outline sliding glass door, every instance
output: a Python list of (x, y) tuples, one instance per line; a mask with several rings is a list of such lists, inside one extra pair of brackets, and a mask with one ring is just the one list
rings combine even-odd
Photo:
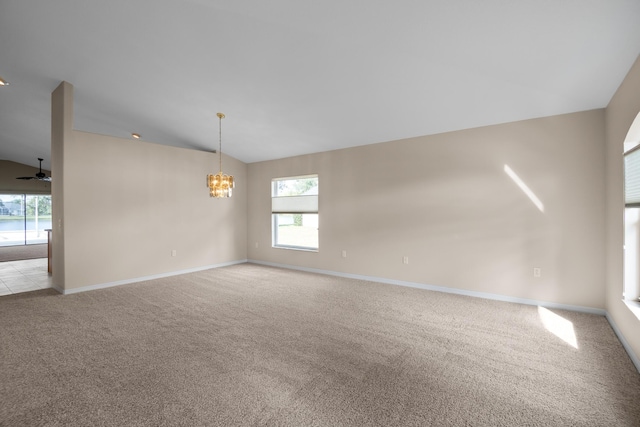
[(4, 194), (0, 194), (0, 246), (35, 244), (47, 242), (47, 233), (45, 230), (51, 228), (51, 195)]

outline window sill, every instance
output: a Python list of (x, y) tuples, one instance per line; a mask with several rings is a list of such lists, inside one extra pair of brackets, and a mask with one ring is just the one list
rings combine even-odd
[(640, 320), (640, 302), (636, 301), (626, 300), (622, 300), (625, 304), (634, 315), (635, 315), (638, 320)]
[(313, 252), (317, 253), (319, 251), (318, 249), (289, 246), (281, 246), (273, 245), (272, 248), (276, 249), (280, 249), (293, 250), (305, 252)]

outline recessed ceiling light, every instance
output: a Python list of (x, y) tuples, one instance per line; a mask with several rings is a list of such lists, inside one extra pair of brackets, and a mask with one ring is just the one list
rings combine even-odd
[(0, 86), (8, 86), (9, 84), (8, 82), (1, 77), (0, 78)]
[(140, 139), (141, 137), (141, 135), (136, 133), (132, 133), (131, 136), (135, 139)]

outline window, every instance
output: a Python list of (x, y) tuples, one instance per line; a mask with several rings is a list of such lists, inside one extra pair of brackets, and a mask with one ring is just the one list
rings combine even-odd
[(319, 219), (318, 212), (318, 175), (313, 175), (294, 177), (272, 179), (272, 215), (273, 247), (307, 250), (319, 250), (318, 228)]
[(625, 142), (624, 167), (625, 212), (624, 219), (625, 230), (624, 251), (624, 284), (623, 299), (630, 300), (638, 301), (640, 296), (640, 146), (637, 142), (631, 141)]
[(45, 229), (51, 229), (51, 195), (7, 194), (0, 194), (0, 246), (35, 244), (47, 242), (47, 234)]

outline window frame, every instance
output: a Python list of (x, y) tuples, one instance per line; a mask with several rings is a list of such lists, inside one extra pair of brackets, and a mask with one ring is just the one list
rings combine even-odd
[[(626, 141), (623, 156), (623, 173), (624, 195), (625, 202), (623, 214), (623, 228), (624, 232), (623, 249), (623, 291), (622, 296), (624, 301), (636, 304), (640, 303), (640, 227), (640, 180), (640, 142), (634, 141)], [(627, 149), (627, 145), (632, 146)]]
[[(272, 248), (279, 249), (286, 249), (311, 252), (318, 252), (320, 244), (319, 239), (319, 174), (309, 174), (303, 175), (274, 178), (271, 181), (271, 192), (272, 206), (271, 210), (272, 244)], [(298, 214), (303, 215), (309, 214), (317, 216), (318, 225), (316, 229), (317, 235), (317, 246), (303, 246), (279, 243), (279, 215), (294, 215)], [(309, 195), (277, 196), (277, 183), (281, 181), (292, 181), (305, 179), (316, 178), (317, 183), (318, 195)], [(299, 200), (288, 200), (292, 203), (279, 203), (275, 199), (290, 198), (299, 198)], [(283, 210), (282, 205), (288, 205), (293, 207)], [(313, 196), (315, 196), (315, 207), (313, 201)], [(281, 206), (277, 210), (274, 205)]]

